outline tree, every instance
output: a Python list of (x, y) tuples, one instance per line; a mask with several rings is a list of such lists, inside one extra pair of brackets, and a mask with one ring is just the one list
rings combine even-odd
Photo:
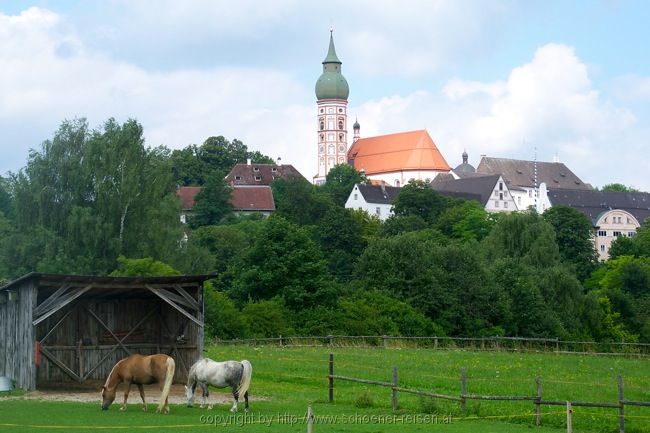
[(572, 263), (575, 267), (577, 275), (579, 280), (584, 281), (593, 271), (597, 267), (598, 256), (592, 241), (592, 225), (588, 218), (581, 212), (568, 206), (560, 205), (556, 205), (547, 210), (543, 215), (543, 219), (552, 225), (555, 232), (555, 236), (559, 249), (560, 255), (564, 262)]
[(370, 180), (366, 177), (364, 172), (359, 172), (352, 166), (348, 164), (338, 164), (329, 171), (326, 177), (326, 182), (321, 188), (332, 197), (334, 203), (340, 206), (344, 206), (355, 184), (369, 184)]
[(332, 206), (327, 211), (323, 217), (319, 222), (316, 231), (316, 237), (327, 260), (330, 274), (334, 276), (341, 281), (346, 281), (350, 279), (355, 262), (366, 246), (366, 242), (362, 236), (362, 228), (361, 221), (355, 217), (352, 210), (336, 206)]
[(232, 297), (241, 304), (249, 300), (267, 300), (278, 296), (293, 311), (318, 305), (334, 305), (338, 296), (338, 286), (328, 279), (325, 260), (322, 253), (305, 228), (300, 227), (277, 215), (271, 215), (264, 223), (252, 246), (240, 261), (234, 263), (229, 271), (234, 275), (230, 292)]
[(271, 186), (276, 207), (276, 214), (285, 218), (290, 221), (300, 225), (311, 225), (316, 224), (334, 203), (329, 195), (325, 194), (315, 186), (311, 184), (303, 178), (299, 177), (293, 177), (289, 178), (281, 178), (274, 181)]
[(457, 199), (458, 200), (450, 200), (450, 206), (445, 209), (438, 218), (435, 227), (447, 236), (465, 241), (474, 240), (481, 240), (487, 236), (491, 230), (495, 220), (477, 201)]
[(632, 255), (636, 257), (650, 257), (650, 219), (648, 217), (636, 232), (634, 236), (630, 238), (625, 236), (620, 236), (613, 242), (609, 251), (611, 259), (627, 255)]
[(601, 191), (606, 192), (639, 192), (639, 190), (631, 186), (626, 186), (620, 183), (611, 183), (604, 185), (601, 189)]
[(172, 169), (175, 181), (180, 185), (188, 186), (193, 185), (203, 186), (213, 172), (228, 173), (235, 164), (245, 162), (250, 158), (254, 163), (271, 164), (275, 162), (272, 158), (264, 155), (257, 151), (251, 152), (244, 143), (237, 139), (230, 141), (221, 136), (213, 136), (206, 139), (200, 147), (194, 144), (179, 150), (174, 150), (171, 155)]
[(13, 201), (9, 191), (9, 184), (8, 180), (0, 176), (0, 213), (8, 218), (12, 218), (14, 213), (13, 208)]
[(180, 273), (169, 265), (165, 263), (155, 260), (149, 257), (137, 259), (129, 259), (121, 255), (117, 260), (120, 266), (109, 275), (114, 276), (171, 276), (180, 275)]
[(11, 179), (11, 186), (14, 196), (17, 227), (16, 237), (37, 236), (28, 242), (32, 245), (42, 244), (43, 254), (38, 254), (39, 262), (35, 263), (32, 257), (22, 256), (19, 268), (66, 269), (77, 272), (104, 274), (114, 269), (116, 259), (120, 254), (130, 257), (150, 257), (166, 260), (177, 248), (180, 232), (178, 218), (180, 207), (175, 196), (168, 162), (158, 149), (145, 149), (142, 128), (135, 120), (129, 120), (121, 125), (111, 118), (99, 129), (90, 132), (84, 119), (63, 122), (51, 141), (44, 141), (40, 151), (31, 151), (27, 166)]
[(188, 221), (191, 228), (197, 228), (203, 226), (214, 225), (220, 223), (225, 216), (232, 212), (231, 195), (231, 189), (226, 182), (221, 172), (214, 172), (207, 176), (205, 185), (202, 189), (196, 196), (192, 214)]
[(449, 199), (431, 188), (430, 185), (422, 181), (414, 181), (403, 187), (393, 206), (393, 213), (397, 216), (417, 216), (421, 218), (429, 224), (433, 224), (441, 213), (446, 209), (450, 202)]

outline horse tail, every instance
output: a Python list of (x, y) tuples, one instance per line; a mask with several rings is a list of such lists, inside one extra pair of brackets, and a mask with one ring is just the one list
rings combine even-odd
[(242, 377), (238, 386), (237, 391), (238, 398), (244, 395), (248, 390), (250, 385), (252, 374), (252, 367), (251, 363), (247, 360), (242, 360), (241, 363), (243, 367), (243, 372)]
[(166, 371), (165, 380), (158, 409), (160, 410), (166, 405), (165, 403), (169, 395), (175, 372), (175, 360), (171, 357), (167, 357), (166, 364)]

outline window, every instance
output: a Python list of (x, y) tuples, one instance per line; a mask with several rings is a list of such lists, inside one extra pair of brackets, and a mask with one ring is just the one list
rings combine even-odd
[(272, 172), (277, 172), (277, 167), (272, 167)]
[(603, 221), (605, 223), (607, 223), (607, 217), (605, 217)]
[(324, 157), (320, 157), (320, 165), (324, 165)]
[(635, 231), (631, 231), (629, 232), (628, 233), (628, 237), (633, 237), (637, 234), (636, 233)]
[(321, 131), (324, 130), (324, 123), (322, 120), (320, 123), (320, 129)]
[(339, 152), (345, 152), (345, 145), (339, 145)]
[(355, 193), (353, 196), (354, 201), (355, 200), (358, 200), (358, 194)]
[(320, 113), (324, 113), (324, 109), (321, 108), (319, 111)]
[(518, 205), (521, 205), (522, 203), (521, 197), (518, 197)]
[(494, 207), (497, 208), (499, 207), (499, 202), (500, 201), (496, 200), (494, 202)]
[(508, 208), (508, 203), (506, 200), (503, 204), (504, 209), (505, 208)]
[(381, 215), (381, 209), (380, 207), (376, 207), (376, 215)]
[(598, 232), (598, 236), (601, 237), (606, 237), (607, 235), (607, 231), (605, 230), (599, 230)]
[(261, 176), (255, 176), (255, 181), (261, 181)]
[(600, 246), (600, 250), (601, 252), (605, 252), (605, 245), (601, 244)]
[(235, 180), (238, 181), (242, 180), (241, 176), (235, 176)]
[(345, 128), (343, 127), (344, 125), (343, 121), (339, 121), (338, 126), (339, 124), (339, 129), (341, 130)]
[(255, 172), (259, 172), (259, 167), (254, 167), (254, 169), (253, 169)]
[(320, 146), (319, 149), (319, 153), (323, 154), (324, 152), (324, 146)]
[(499, 190), (502, 191), (503, 189), (503, 183), (501, 182), (499, 182)]
[(498, 197), (499, 193), (498, 191), (494, 191), (494, 196), (497, 197)]
[(614, 231), (613, 234), (614, 237), (618, 237), (621, 236), (621, 232), (619, 231)]
[(503, 200), (503, 193), (500, 192), (499, 195), (499, 199), (502, 200)]
[(339, 113), (343, 113), (343, 109), (341, 108), (339, 108), (338, 111)]

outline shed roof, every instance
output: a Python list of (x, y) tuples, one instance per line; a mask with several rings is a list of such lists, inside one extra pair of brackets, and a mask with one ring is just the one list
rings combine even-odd
[(123, 287), (128, 286), (134, 289), (143, 288), (147, 285), (156, 285), (163, 284), (167, 285), (180, 284), (200, 284), (209, 279), (214, 277), (214, 275), (191, 275), (169, 276), (149, 276), (145, 277), (117, 276), (100, 276), (65, 274), (55, 274), (31, 272), (1, 287), (0, 290), (10, 290), (22, 283), (34, 280), (40, 286), (48, 286), (64, 284), (94, 284), (96, 288), (113, 288), (117, 286)]

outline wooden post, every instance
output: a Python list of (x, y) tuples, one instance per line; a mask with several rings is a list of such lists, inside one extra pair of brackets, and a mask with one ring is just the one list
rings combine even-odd
[(333, 345), (333, 337), (332, 335), (328, 335), (328, 343), (329, 347), (332, 347)]
[(279, 346), (281, 347), (283, 346), (283, 342), (282, 335), (279, 335)]
[(333, 353), (330, 353), (329, 356), (329, 389), (328, 387), (329, 393), (329, 402), (333, 404), (334, 398), (334, 357)]
[(311, 406), (308, 406), (307, 415), (307, 433), (312, 433), (313, 431), (314, 417), (313, 412)]
[(623, 380), (621, 375), (618, 375), (617, 378), (618, 389), (619, 409), (619, 433), (625, 433), (625, 426), (624, 403), (624, 395)]
[(567, 433), (571, 433), (573, 432), (572, 427), (572, 407), (571, 402), (567, 401), (566, 404), (567, 427)]
[(434, 337), (434, 349), (438, 349), (438, 338), (436, 337)]
[(387, 336), (385, 335), (382, 336), (383, 340), (383, 347), (386, 349), (388, 345), (387, 340)]
[(397, 366), (393, 366), (392, 373), (392, 395), (391, 399), (392, 407), (393, 411), (397, 411), (398, 407), (398, 393), (397, 389), (398, 385), (398, 370)]
[(559, 339), (557, 336), (555, 339), (556, 352), (559, 352)]
[(466, 397), (465, 399), (466, 391), (466, 368), (461, 368), (460, 377), (460, 382), (461, 380), (460, 387), (460, 399), (461, 409), (464, 413), (466, 410)]
[(541, 408), (542, 392), (542, 388), (541, 379), (538, 375), (535, 380), (536, 384), (536, 392), (537, 398), (534, 403), (535, 403), (536, 408), (536, 426), (540, 426), (541, 424)]

